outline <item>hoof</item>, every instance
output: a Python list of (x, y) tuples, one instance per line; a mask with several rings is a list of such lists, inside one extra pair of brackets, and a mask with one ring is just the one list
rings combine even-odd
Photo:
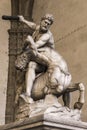
[(85, 91), (85, 85), (84, 87), (83, 83), (79, 83), (79, 90), (81, 91)]
[(82, 110), (80, 109), (82, 109), (83, 103), (77, 102), (74, 104), (74, 109)]

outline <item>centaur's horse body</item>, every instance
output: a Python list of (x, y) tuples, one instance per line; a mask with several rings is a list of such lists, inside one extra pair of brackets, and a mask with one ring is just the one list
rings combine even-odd
[[(37, 52), (36, 59), (37, 62), (47, 65), (47, 69), (46, 72), (43, 73), (35, 79), (33, 86), (32, 93), (32, 97), (34, 100), (38, 100), (45, 97), (45, 95), (50, 93), (57, 96), (58, 98), (61, 95), (65, 95), (63, 94), (71, 92), (73, 91), (80, 90), (80, 96), (83, 98), (80, 98), (80, 102), (84, 103), (84, 88), (83, 84), (79, 83), (81, 84), (74, 84), (74, 86), (71, 86), (71, 75), (68, 71), (68, 69), (67, 65), (65, 61), (57, 52), (50, 48), (46, 48), (48, 47), (44, 48), (39, 54), (39, 51)], [(45, 48), (45, 52), (44, 50)]]
[[(60, 95), (60, 93), (64, 91), (69, 85), (71, 81), (71, 75), (69, 74), (67, 65), (63, 58), (55, 51), (52, 49), (46, 47), (46, 48), (44, 48), (42, 52), (42, 49), (40, 53), (38, 53), (36, 60), (36, 61), (40, 61), (39, 62), (44, 64), (47, 65), (47, 69), (46, 72), (43, 73), (35, 79), (32, 91), (32, 97), (36, 99), (35, 100), (45, 96), (46, 92), (45, 92), (46, 90), (51, 92), (52, 93), (58, 95), (56, 96)], [(45, 49), (45, 52), (43, 52), (44, 50)], [(58, 90), (59, 89), (61, 90)]]

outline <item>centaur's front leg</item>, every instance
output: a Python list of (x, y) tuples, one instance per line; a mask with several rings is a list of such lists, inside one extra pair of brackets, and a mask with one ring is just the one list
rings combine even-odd
[(72, 92), (78, 90), (79, 90), (79, 95), (78, 102), (75, 103), (74, 106), (75, 109), (81, 109), (85, 101), (84, 98), (85, 86), (84, 87), (83, 83), (76, 83), (78, 84), (74, 84), (68, 88), (66, 90), (64, 94), (65, 98), (63, 96), (63, 100), (64, 100), (66, 105), (69, 106), (69, 101), (68, 97), (71, 91)]

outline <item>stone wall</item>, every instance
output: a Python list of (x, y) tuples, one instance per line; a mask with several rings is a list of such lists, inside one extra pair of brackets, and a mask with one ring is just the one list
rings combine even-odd
[(10, 27), (10, 22), (3, 21), (1, 18), (1, 16), (5, 14), (6, 15), (10, 15), (11, 13), (11, 5), (10, 0), (0, 0), (0, 124), (3, 124), (5, 119), (5, 112), (6, 96), (7, 83), (8, 69), (8, 33), (7, 31)]
[[(83, 0), (47, 0), (35, 0), (33, 14), (33, 18), (35, 22), (39, 23), (40, 17), (46, 13), (52, 13), (54, 16), (54, 24), (51, 29), (53, 33), (55, 41), (56, 48), (59, 53), (64, 57), (68, 64), (70, 72), (71, 72), (73, 78), (73, 82), (83, 82), (86, 86), (87, 84), (87, 60), (86, 56), (87, 50), (87, 13), (87, 0), (81, 1)], [(87, 121), (87, 114), (86, 116), (87, 110), (87, 97), (85, 93), (85, 98), (86, 102), (83, 109), (83, 114), (82, 116), (84, 121)], [(74, 93), (72, 94), (73, 102), (78, 99), (77, 98), (78, 93), (76, 92), (75, 96)], [(87, 94), (87, 90), (86, 88), (86, 92)]]

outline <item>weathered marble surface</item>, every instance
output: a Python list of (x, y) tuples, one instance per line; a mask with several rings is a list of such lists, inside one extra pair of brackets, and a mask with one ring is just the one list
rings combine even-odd
[(19, 107), (17, 108), (16, 115), (16, 119), (15, 119), (16, 121), (26, 119), (28, 116), (28, 118), (37, 116), (47, 114), (45, 115), (50, 116), (54, 117), (53, 116), (57, 119), (68, 119), (74, 121), (72, 120), (80, 121), (81, 119), (81, 110), (77, 109), (71, 109), (67, 107), (61, 105), (58, 101), (57, 97), (54, 96), (50, 94), (46, 96), (45, 99), (36, 101), (34, 103), (30, 104), (26, 103), (24, 99), (21, 96), (19, 99)]

